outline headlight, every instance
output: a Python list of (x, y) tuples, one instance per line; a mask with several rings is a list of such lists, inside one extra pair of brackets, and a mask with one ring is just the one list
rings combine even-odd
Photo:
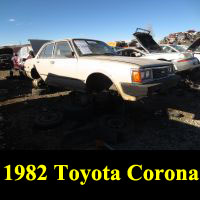
[(136, 82), (140, 83), (142, 82), (151, 81), (152, 79), (152, 71), (153, 70), (149, 69), (144, 70), (146, 69), (139, 71), (132, 71), (132, 82)]

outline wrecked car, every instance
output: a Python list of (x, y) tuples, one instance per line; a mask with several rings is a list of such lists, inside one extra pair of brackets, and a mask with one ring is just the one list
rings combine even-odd
[[(138, 53), (139, 54), (134, 53), (130, 53), (132, 47), (118, 51), (118, 54), (124, 56), (127, 54), (138, 57), (142, 56), (144, 58), (167, 61), (173, 63), (176, 73), (183, 72), (188, 72), (190, 73), (193, 69), (200, 68), (200, 64), (196, 58), (189, 52), (173, 52), (167, 53), (163, 50), (161, 46), (157, 44), (153, 38), (148, 30), (137, 28), (136, 32), (133, 34), (136, 38), (139, 44), (140, 44), (140, 48), (138, 51), (137, 48), (132, 49), (132, 51), (137, 51)], [(143, 31), (138, 31), (138, 30), (142, 30)]]
[(11, 69), (13, 65), (12, 60), (13, 53), (13, 49), (9, 47), (0, 47), (0, 69)]
[(143, 98), (155, 93), (175, 86), (179, 80), (179, 76), (174, 74), (173, 66), (171, 63), (157, 60), (118, 56), (112, 48), (102, 41), (87, 39), (64, 39), (66, 40), (52, 41), (43, 45), (34, 58), (30, 59), (25, 62), (25, 70), (31, 69), (35, 73), (29, 72), (33, 74), (32, 79), (42, 81), (47, 85), (65, 88), (69, 90), (84, 92), (95, 93), (110, 91), (118, 93), (124, 100), (133, 101)]
[(187, 52), (187, 51), (193, 54), (194, 57), (198, 59), (199, 62), (200, 60), (200, 39), (198, 39), (198, 40), (193, 43), (193, 44), (188, 47), (187, 46), (179, 45), (164, 44), (160, 45), (163, 50), (164, 51), (168, 53), (169, 52), (179, 52), (177, 53)]

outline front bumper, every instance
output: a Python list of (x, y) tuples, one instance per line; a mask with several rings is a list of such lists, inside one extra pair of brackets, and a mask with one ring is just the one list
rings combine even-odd
[(177, 85), (177, 84), (180, 80), (180, 76), (176, 75), (174, 75), (169, 77), (168, 77), (155, 82), (144, 84), (126, 83), (121, 83), (121, 85), (123, 92), (127, 95), (136, 97), (136, 99), (152, 95), (154, 93), (156, 93), (167, 90), (168, 89)]

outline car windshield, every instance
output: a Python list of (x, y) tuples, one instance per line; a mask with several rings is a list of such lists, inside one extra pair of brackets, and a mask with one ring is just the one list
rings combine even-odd
[(77, 39), (73, 40), (74, 45), (79, 55), (79, 56), (83, 56), (104, 55), (117, 55), (113, 48), (109, 46), (105, 43), (101, 41), (92, 40), (80, 39)]
[(184, 47), (176, 45), (171, 45), (171, 46), (180, 52), (185, 52), (186, 50)]

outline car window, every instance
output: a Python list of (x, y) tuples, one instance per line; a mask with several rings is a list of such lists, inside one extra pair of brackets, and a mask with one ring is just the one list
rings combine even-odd
[(39, 56), (39, 58), (48, 58), (52, 57), (53, 50), (54, 46), (54, 44), (48, 44), (48, 46), (47, 44), (41, 52)]
[(162, 46), (163, 51), (167, 53), (175, 52), (177, 52), (170, 47), (166, 46)]
[(72, 51), (70, 47), (68, 42), (60, 42), (56, 44), (55, 52), (54, 56), (56, 57), (54, 58), (64, 58), (71, 57), (72, 55)]

